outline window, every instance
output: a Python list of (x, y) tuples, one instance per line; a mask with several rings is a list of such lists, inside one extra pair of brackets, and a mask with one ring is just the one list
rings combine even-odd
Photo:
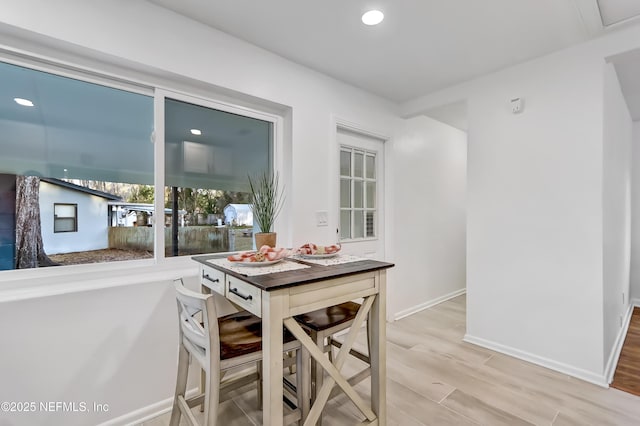
[[(273, 122), (215, 108), (223, 105), (211, 104), (207, 106), (170, 98), (165, 98), (165, 216), (166, 234), (165, 256), (175, 256), (252, 249), (253, 245), (252, 232), (253, 218), (249, 209), (248, 176), (270, 169), (273, 156)], [(240, 214), (244, 207), (248, 214)]]
[(377, 234), (377, 217), (376, 194), (377, 187), (376, 158), (376, 153), (341, 145), (340, 152), (340, 239), (345, 240), (376, 238)]
[[(139, 214), (153, 214), (153, 200), (134, 199), (134, 194), (140, 194), (140, 188), (154, 184), (153, 162), (154, 150), (149, 138), (153, 129), (153, 97), (143, 94), (0, 62), (0, 141), (0, 174), (7, 185), (15, 188), (15, 215), (0, 215), (0, 228), (8, 235), (30, 230), (29, 238), (15, 239), (12, 249), (0, 251), (0, 268), (5, 269), (36, 267), (33, 257), (24, 253), (43, 252), (55, 263), (65, 265), (82, 261), (86, 263), (153, 257), (153, 231), (142, 229), (125, 228)], [(111, 256), (120, 248), (127, 248), (125, 256)], [(31, 236), (41, 234), (41, 243)]]
[(56, 203), (54, 206), (54, 233), (65, 232), (78, 232), (77, 223), (77, 204), (60, 204)]
[[(0, 63), (0, 146), (0, 195), (15, 199), (15, 214), (0, 214), (0, 229), (3, 235), (16, 235), (15, 241), (10, 237), (0, 241), (0, 270), (37, 267), (42, 253), (54, 263), (63, 265), (252, 249), (252, 214), (242, 213), (249, 202), (248, 176), (274, 168), (274, 145), (277, 117), (248, 109), (155, 89), (128, 85), (124, 82), (78, 72), (71, 78), (7, 63)], [(38, 252), (38, 259), (20, 263), (17, 255)], [(34, 244), (31, 251), (18, 246), (18, 239)], [(153, 169), (157, 158), (164, 158), (164, 169)], [(31, 232), (29, 239), (17, 238), (25, 229)], [(152, 143), (155, 125), (159, 143)], [(156, 254), (154, 247), (165, 249)], [(40, 242), (33, 235), (41, 235)]]

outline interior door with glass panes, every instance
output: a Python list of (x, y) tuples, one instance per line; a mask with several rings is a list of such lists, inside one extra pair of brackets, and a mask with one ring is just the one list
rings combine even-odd
[(384, 140), (339, 128), (337, 132), (337, 138), (339, 146), (339, 168), (340, 178), (339, 201), (340, 206), (338, 236), (344, 253), (380, 260), (384, 260), (384, 195), (383, 190), (384, 186), (383, 165)]

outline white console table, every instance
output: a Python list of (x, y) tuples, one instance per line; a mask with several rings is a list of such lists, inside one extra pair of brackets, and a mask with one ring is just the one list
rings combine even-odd
[[(286, 326), (322, 366), (329, 375), (319, 392), (305, 424), (314, 424), (327, 401), (334, 385), (339, 386), (354, 403), (366, 418), (365, 424), (386, 426), (386, 272), (393, 264), (371, 260), (364, 260), (328, 266), (296, 261), (305, 264), (307, 268), (275, 273), (246, 276), (210, 261), (221, 258), (218, 254), (192, 257), (200, 264), (201, 283), (212, 291), (225, 297), (238, 306), (262, 318), (263, 358), (263, 425), (283, 425), (283, 357), (282, 326)], [(328, 359), (295, 321), (294, 316), (359, 298), (364, 298), (352, 331), (347, 336), (339, 354), (332, 363)], [(371, 400), (368, 404), (360, 398), (340, 372), (348, 352), (355, 340), (358, 326), (367, 316), (370, 322), (371, 338)]]

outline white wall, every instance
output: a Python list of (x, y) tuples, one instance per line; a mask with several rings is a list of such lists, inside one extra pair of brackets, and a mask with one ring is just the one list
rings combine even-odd
[(109, 404), (110, 412), (65, 412), (61, 409), (49, 413), (39, 408), (36, 413), (3, 413), (1, 423), (8, 425), (81, 425), (96, 424), (168, 397), (175, 382), (177, 350), (177, 326), (174, 293), (169, 281), (156, 281), (135, 286), (114, 288), (3, 303), (0, 312), (0, 328), (3, 338), (0, 371), (2, 378), (0, 397), (1, 401), (68, 402), (86, 402), (90, 408), (94, 403)]
[[(332, 124), (337, 117), (379, 134), (393, 135), (398, 122), (396, 106), (367, 93), (314, 72), (219, 32), (144, 2), (117, 1), (103, 2), (76, 0), (60, 1), (3, 1), (0, 31), (22, 37), (23, 30), (29, 31), (26, 42), (50, 43), (46, 35), (60, 40), (38, 52), (45, 56), (76, 61), (75, 53), (103, 58), (109, 56), (118, 64), (130, 61), (143, 64), (169, 76), (174, 73), (279, 104), (288, 110), (284, 131), (291, 147), (283, 156), (287, 165), (287, 210), (277, 230), (288, 235), (284, 244), (334, 240), (339, 215), (330, 208), (336, 195), (331, 188), (332, 179), (325, 179), (330, 159), (336, 158)], [(110, 404), (110, 413), (85, 413), (65, 418), (64, 425), (94, 424), (121, 416), (121, 421), (133, 421), (169, 405), (149, 406), (171, 396), (175, 379), (176, 351), (175, 307), (167, 280), (180, 273), (195, 276), (198, 268), (187, 259), (171, 259), (184, 269), (172, 268), (150, 282), (145, 273), (158, 275), (155, 268), (137, 269), (122, 276), (108, 270), (96, 274), (85, 268), (78, 268), (79, 273), (54, 280), (34, 270), (34, 279), (21, 280), (12, 272), (1, 277), (0, 333), (5, 350), (0, 351), (0, 400), (83, 400)], [(38, 298), (19, 288), (24, 283), (45, 287), (59, 283), (78, 285), (126, 285), (119, 287)], [(10, 421), (31, 424), (52, 424), (59, 418), (45, 412), (25, 417), (12, 417)], [(329, 211), (329, 227), (315, 227), (315, 213), (319, 210)]]
[(389, 308), (397, 318), (413, 313), (442, 299), (463, 292), (466, 286), (466, 252), (465, 248), (467, 139), (466, 133), (430, 118), (422, 116), (407, 120), (399, 130), (394, 140), (388, 143), (388, 159), (393, 162), (394, 172), (393, 183), (389, 194), (395, 207), (394, 212), (393, 229), (390, 235), (394, 249), (393, 290), (389, 295)]
[(631, 171), (632, 123), (630, 114), (624, 98), (614, 66), (608, 63), (605, 67), (604, 81), (603, 188), (603, 268), (604, 360), (615, 357), (616, 339), (624, 339), (619, 334), (623, 331), (622, 320), (627, 312), (629, 304), (629, 290), (631, 223)]
[(640, 222), (639, 218), (640, 208), (640, 167), (636, 166), (640, 161), (640, 120), (633, 123), (632, 138), (633, 138), (632, 147), (632, 183), (631, 187), (632, 191), (632, 219), (631, 227), (632, 231), (631, 248), (630, 299), (640, 306)]
[[(469, 337), (573, 366), (577, 370), (600, 372), (602, 367), (601, 281), (602, 277), (601, 218), (601, 142), (602, 138), (601, 75), (596, 63), (579, 55), (551, 57), (488, 77), (483, 85), (469, 100), (469, 121), (467, 253), (467, 288), (468, 294), (467, 333)], [(524, 112), (515, 116), (509, 109), (509, 100), (516, 97), (525, 98)]]
[[(603, 289), (603, 86), (605, 57), (638, 47), (640, 43), (640, 28), (635, 27), (618, 31), (580, 45), (419, 98), (401, 105), (404, 116), (412, 116), (437, 106), (467, 99), (469, 120), (468, 144), (467, 247), (467, 340), (601, 384), (605, 384)], [(523, 113), (515, 115), (510, 112), (509, 99), (523, 97), (525, 104)]]
[[(48, 254), (66, 253), (93, 250), (108, 248), (108, 207), (105, 199), (100, 197), (72, 190), (45, 182), (40, 183), (40, 207), (42, 234), (44, 250)], [(77, 232), (70, 232), (54, 233), (54, 203), (77, 204)]]

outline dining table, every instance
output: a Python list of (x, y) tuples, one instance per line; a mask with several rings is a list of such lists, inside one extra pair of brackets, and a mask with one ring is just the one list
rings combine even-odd
[[(200, 281), (204, 289), (221, 295), (241, 309), (247, 310), (262, 319), (263, 363), (263, 425), (282, 425), (286, 419), (283, 404), (283, 326), (287, 328), (300, 342), (311, 357), (322, 366), (327, 376), (319, 390), (313, 406), (306, 407), (304, 424), (315, 425), (320, 418), (334, 387), (338, 386), (356, 406), (364, 419), (363, 424), (386, 426), (386, 272), (394, 264), (340, 253), (334, 256), (295, 256), (264, 262), (260, 265), (230, 261), (226, 255), (216, 254), (193, 256), (193, 260), (199, 263)], [(339, 352), (331, 361), (326, 355), (304, 331), (293, 317), (352, 300), (362, 300), (352, 328), (345, 336)], [(356, 340), (358, 329), (365, 320), (369, 322), (371, 383), (370, 400), (366, 401), (357, 393), (341, 371), (348, 355)], [(302, 408), (298, 407), (298, 413), (303, 412)]]

